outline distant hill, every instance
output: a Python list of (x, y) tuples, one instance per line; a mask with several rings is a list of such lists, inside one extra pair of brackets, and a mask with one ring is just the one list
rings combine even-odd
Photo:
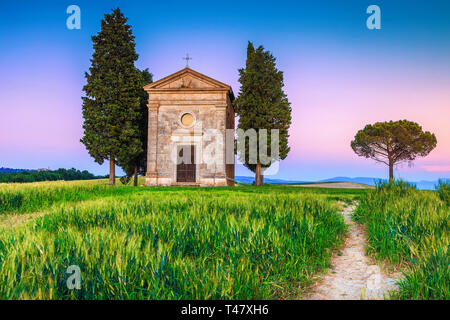
[(335, 177), (333, 178), (327, 179), (319, 181), (320, 182), (351, 182), (364, 184), (369, 185), (375, 185), (376, 182), (379, 181), (387, 182), (389, 180), (376, 178), (366, 177), (357, 177), (353, 178), (347, 177)]
[[(370, 177), (357, 177), (353, 178), (347, 177), (337, 177), (316, 181), (289, 180), (277, 179), (271, 179), (265, 177), (264, 180), (265, 183), (283, 184), (300, 183), (306, 183), (329, 182), (350, 182), (364, 184), (374, 186), (377, 181), (382, 181), (386, 182), (389, 180)], [(433, 181), (428, 181), (422, 180), (417, 182), (413, 181), (408, 181), (411, 183), (416, 185), (418, 189), (423, 190), (434, 190), (435, 186), (438, 182), (437, 180)], [(236, 176), (236, 181), (239, 182), (249, 183), (253, 183), (255, 177), (240, 176)]]
[(1, 168), (0, 175), (0, 183), (25, 183), (30, 182), (51, 181), (66, 180), (64, 181), (83, 180), (102, 179), (106, 176), (96, 176), (92, 174), (85, 170), (83, 171), (77, 170), (74, 168), (69, 169), (65, 169), (61, 168), (57, 170), (40, 169), (34, 170), (19, 169)]
[(19, 169), (7, 168), (1, 167), (0, 169), (0, 173), (12, 173), (29, 172), (34, 172), (37, 170), (27, 169)]
[[(275, 179), (268, 178), (264, 177), (264, 183), (281, 184), (304, 183), (331, 182), (350, 182), (364, 184), (374, 186), (377, 181), (382, 181), (386, 182), (389, 180), (370, 177), (357, 177), (353, 178), (347, 177), (337, 177), (316, 181), (295, 180)], [(413, 181), (408, 181), (411, 183), (416, 185), (418, 189), (423, 190), (434, 190), (438, 180), (430, 181), (422, 180), (417, 182)], [(45, 169), (38, 170), (28, 169), (18, 169), (0, 167), (0, 173), (10, 173), (33, 172), (44, 171)], [(235, 179), (237, 182), (248, 183), (254, 183), (254, 177), (244, 176), (236, 176)], [(450, 178), (449, 178), (445, 179), (450, 181)], [(100, 176), (95, 178), (101, 178)]]

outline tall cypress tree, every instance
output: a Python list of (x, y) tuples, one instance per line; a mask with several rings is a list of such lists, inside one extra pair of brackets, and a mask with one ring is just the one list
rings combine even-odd
[(124, 157), (124, 152), (130, 152), (125, 146), (132, 146), (138, 150), (142, 149), (142, 141), (136, 137), (139, 130), (136, 126), (136, 119), (140, 113), (140, 100), (142, 92), (141, 77), (134, 64), (138, 57), (135, 48), (134, 37), (130, 26), (126, 24), (127, 20), (118, 8), (110, 14), (106, 14), (101, 22), (101, 30), (97, 35), (92, 37), (94, 51), (89, 71), (86, 75), (87, 83), (83, 89), (86, 95), (83, 99), (84, 137), (80, 140), (86, 147), (90, 155), (100, 164), (109, 158), (110, 164), (110, 184), (115, 184), (115, 167), (116, 159)]
[(128, 177), (134, 176), (134, 186), (138, 186), (138, 174), (146, 174), (147, 158), (148, 123), (148, 94), (142, 87), (152, 82), (153, 76), (148, 69), (142, 70), (143, 71), (138, 70), (141, 79), (140, 100), (140, 107), (138, 113), (138, 115), (130, 125), (134, 128), (133, 132), (134, 134), (133, 139), (139, 139), (140, 143), (124, 145), (121, 155), (118, 159), (119, 164), (126, 173)]
[[(238, 156), (245, 166), (255, 173), (255, 185), (263, 185), (263, 170), (279, 159), (285, 159), (290, 149), (288, 145), (288, 132), (291, 122), (291, 108), (287, 96), (283, 90), (284, 85), (283, 78), (283, 72), (276, 69), (276, 60), (272, 54), (261, 46), (255, 49), (252, 43), (248, 42), (246, 67), (239, 70), (241, 87), (238, 98), (234, 102), (234, 107), (239, 117), (238, 129), (248, 130), (249, 129), (255, 129), (258, 139), (257, 145), (258, 155), (256, 164), (249, 163), (249, 148), (248, 143)], [(271, 158), (269, 163), (262, 163), (259, 156), (260, 140), (260, 129), (267, 129), (267, 154), (271, 155), (271, 129), (279, 129), (279, 155), (278, 159)]]

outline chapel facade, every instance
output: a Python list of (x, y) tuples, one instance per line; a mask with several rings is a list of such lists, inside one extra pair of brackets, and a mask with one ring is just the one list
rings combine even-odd
[(234, 141), (235, 115), (232, 104), (234, 97), (232, 87), (186, 67), (175, 73), (150, 84), (144, 87), (149, 96), (148, 105), (148, 144), (146, 186), (153, 186), (193, 185), (198, 186), (234, 186)]

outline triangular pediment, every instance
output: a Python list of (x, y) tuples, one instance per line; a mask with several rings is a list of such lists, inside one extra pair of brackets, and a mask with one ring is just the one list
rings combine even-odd
[(144, 87), (145, 90), (172, 89), (177, 89), (181, 90), (186, 89), (222, 89), (231, 90), (230, 86), (223, 83), (200, 73), (189, 68), (185, 68), (173, 74), (163, 78)]

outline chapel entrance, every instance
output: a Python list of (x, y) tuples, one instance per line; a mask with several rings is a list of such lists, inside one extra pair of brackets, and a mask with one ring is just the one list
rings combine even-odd
[(196, 182), (196, 175), (195, 152), (195, 145), (183, 145), (178, 147), (177, 151), (178, 153), (177, 176), (177, 182)]

